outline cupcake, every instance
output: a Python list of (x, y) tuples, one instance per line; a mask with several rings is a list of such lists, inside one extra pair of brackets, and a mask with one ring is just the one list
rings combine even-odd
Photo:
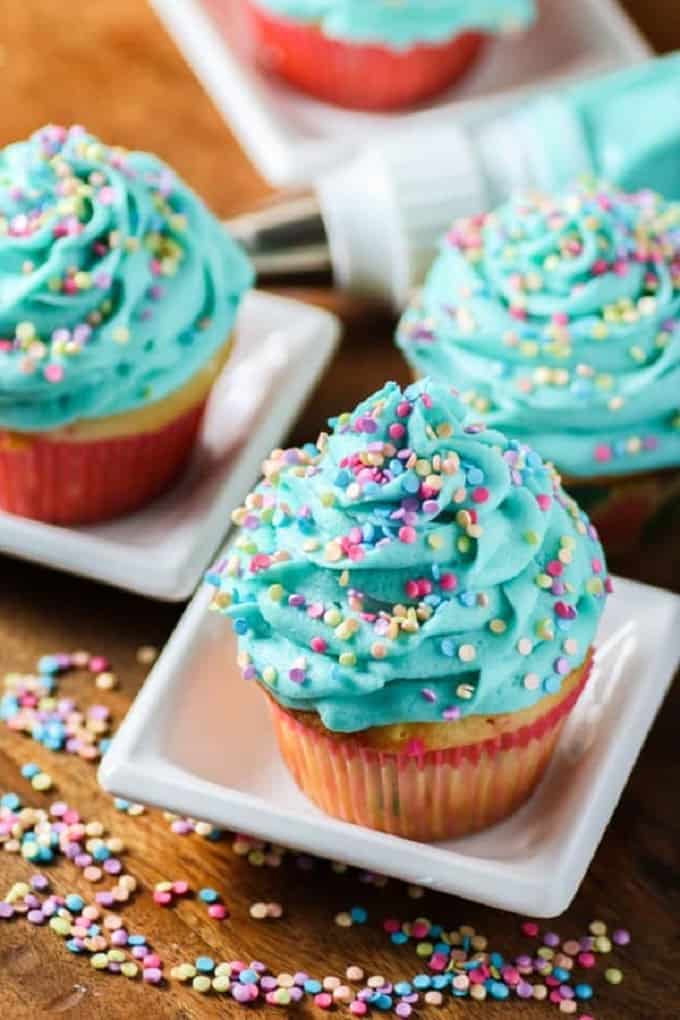
[(274, 452), (265, 466), (265, 478), (233, 517), (241, 529), (226, 559), (207, 577), (216, 589), (213, 606), (233, 620), (244, 677), (259, 684), (268, 701), (282, 754), (299, 787), (330, 816), (409, 838), (429, 841), (464, 835), (504, 819), (528, 798), (549, 762), (564, 723), (587, 682), (592, 644), (610, 584), (600, 543), (584, 512), (563, 491), (556, 475), (533, 450), (478, 422), (448, 385), (425, 379), (402, 391), (394, 382), (330, 423), (332, 432), (299, 449)]
[(495, 212), (458, 222), (445, 239), (422, 291), (404, 315), (396, 339), (416, 374), (425, 374), (455, 383), (474, 412), (493, 428), (501, 428), (555, 463), (567, 487), (596, 522), (609, 553), (631, 548), (680, 490), (680, 207), (648, 191), (630, 194), (599, 184), (585, 184), (559, 197), (532, 194), (514, 199)]
[(253, 276), (247, 260), (198, 197), (156, 156), (106, 146), (80, 127), (49, 127), (0, 152), (0, 509), (60, 525), (99, 521), (135, 510), (167, 489), (184, 466), (197, 436), (208, 394), (228, 355), (237, 307)]
[[(317, 98), (349, 108), (383, 111), (400, 109), (422, 101), (448, 88), (473, 64), (487, 36), (528, 27), (535, 17), (534, 0), (244, 0), (241, 33), (248, 52), (260, 65)], [(225, 16), (222, 0), (209, 0), (209, 4), (221, 19)]]

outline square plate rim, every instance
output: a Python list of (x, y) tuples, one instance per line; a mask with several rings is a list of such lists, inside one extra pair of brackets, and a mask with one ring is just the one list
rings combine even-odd
[[(263, 445), (260, 436), (272, 431), (268, 428), (276, 414), (270, 409), (260, 422), (254, 437), (240, 447), (228, 472), (209, 503), (200, 513), (201, 527), (196, 529), (196, 537), (173, 562), (161, 564), (159, 569), (140, 583), (138, 576), (140, 548), (123, 545), (121, 541), (86, 530), (36, 521), (0, 511), (0, 554), (83, 577), (159, 601), (181, 602), (194, 594), (210, 557), (220, 546), (228, 527), (220, 525), (219, 520), (228, 516), (226, 491), (234, 475), (239, 480), (240, 500), (255, 480), (261, 459), (276, 442)], [(337, 349), (342, 327), (338, 317), (326, 308), (254, 288), (246, 296), (240, 315), (265, 315), (273, 319), (285, 311), (289, 321), (268, 327), (268, 335), (275, 330), (289, 335), (314, 334), (313, 354), (310, 366), (297, 384), (295, 398), (283, 409), (277, 434), (283, 438)], [(262, 446), (256, 469), (248, 471), (253, 445)], [(274, 410), (283, 402), (287, 388), (283, 386), (281, 397), (273, 403)], [(99, 556), (108, 557), (108, 566), (94, 563)], [(84, 568), (79, 561), (87, 558), (96, 565)]]
[[(276, 186), (299, 186), (312, 184), (314, 179), (350, 158), (357, 151), (357, 140), (328, 135), (318, 139), (307, 138), (278, 113), (263, 90), (270, 86), (260, 81), (260, 75), (235, 57), (200, 0), (150, 0), (151, 5), (175, 45), (222, 116), (236, 133), (251, 160), (270, 183)], [(590, 34), (599, 39), (598, 29), (606, 32), (606, 45), (593, 44), (593, 56), (589, 59), (583, 56), (563, 72), (542, 74), (518, 86), (418, 110), (393, 114), (375, 129), (388, 133), (417, 124), (453, 116), (458, 119), (476, 121), (487, 111), (501, 113), (503, 109), (540, 90), (601, 72), (635, 64), (654, 55), (651, 45), (618, 0), (584, 0), (583, 20), (588, 22), (593, 30)], [(334, 108), (309, 97), (302, 97), (322, 110)], [(366, 112), (343, 111), (366, 119)]]
[[(143, 779), (145, 801), (191, 815), (198, 799), (205, 818), (217, 825), (328, 857), (328, 839), (337, 836), (337, 844), (343, 847), (341, 859), (355, 866), (376, 870), (376, 855), (380, 850), (391, 849), (402, 855), (398, 872), (382, 863), (378, 869), (406, 880), (471, 899), (470, 889), (426, 873), (428, 867), (439, 873), (450, 871), (479, 882), (481, 876), (506, 880), (508, 888), (488, 898), (473, 892), (481, 902), (538, 917), (555, 917), (562, 913), (573, 899), (614, 812), (672, 680), (677, 663), (677, 642), (660, 644), (645, 670), (661, 678), (651, 699), (646, 685), (642, 683), (628, 700), (626, 711), (620, 720), (604, 767), (597, 773), (578, 823), (570, 830), (566, 843), (559, 834), (546, 839), (538, 851), (521, 861), (490, 860), (480, 856), (472, 856), (435, 844), (420, 843), (323, 816), (323, 827), (318, 820), (275, 805), (262, 797), (205, 779), (180, 766), (161, 753), (143, 745), (154, 717), (158, 717), (164, 690), (181, 682), (179, 675), (182, 658), (190, 653), (191, 640), (206, 613), (212, 592), (206, 587), (199, 590), (186, 610), (120, 728), (98, 771), (101, 785), (110, 792), (132, 797)], [(615, 590), (622, 587), (637, 600), (645, 595), (665, 605), (670, 619), (680, 623), (680, 595), (630, 579), (614, 578)], [(550, 881), (537, 875), (536, 863), (550, 857)], [(631, 743), (630, 730), (634, 724), (636, 735)]]

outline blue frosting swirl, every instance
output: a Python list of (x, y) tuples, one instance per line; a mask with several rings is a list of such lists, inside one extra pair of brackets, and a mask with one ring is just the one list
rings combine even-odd
[(560, 689), (562, 679), (583, 662), (595, 634), (609, 584), (602, 548), (587, 518), (561, 488), (558, 477), (535, 452), (474, 420), (461, 400), (446, 385), (425, 379), (403, 391), (393, 382), (332, 423), (333, 432), (300, 449), (275, 452), (265, 466), (265, 478), (233, 517), (241, 529), (227, 557), (207, 577), (217, 587), (213, 606), (233, 619), (245, 677), (258, 681), (282, 706), (317, 712), (329, 730), (350, 732), (387, 724), (451, 720), (465, 715), (517, 711)]
[(226, 343), (241, 297), (254, 278), (248, 260), (204, 204), (162, 161), (150, 154), (106, 146), (80, 127), (65, 128), (50, 126), (0, 152), (0, 428), (22, 431), (50, 430), (77, 421), (127, 412), (165, 397), (182, 386)]
[(474, 30), (495, 33), (525, 28), (532, 23), (536, 15), (535, 0), (255, 0), (263, 7), (279, 15), (319, 25), (326, 35), (342, 40), (364, 44), (386, 44), (395, 49), (405, 49), (416, 44), (436, 44), (445, 42), (464, 31)]
[(578, 477), (623, 474), (680, 465), (680, 206), (649, 192), (628, 194), (594, 183), (558, 197), (531, 195), (517, 197), (494, 213), (458, 222), (444, 241), (422, 291), (404, 315), (396, 339), (411, 365), (419, 372), (451, 381), (484, 420), (533, 445), (567, 475)]

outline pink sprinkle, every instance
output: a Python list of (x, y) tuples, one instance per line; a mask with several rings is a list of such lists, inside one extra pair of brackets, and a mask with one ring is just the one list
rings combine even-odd
[(91, 672), (96, 674), (108, 671), (110, 667), (109, 660), (102, 656), (93, 656), (89, 659), (88, 667)]
[(187, 882), (182, 880), (173, 882), (172, 891), (177, 895), (186, 895), (189, 890), (189, 886)]
[(487, 488), (482, 486), (479, 486), (474, 489), (472, 493), (472, 498), (475, 503), (483, 503), (487, 501), (489, 497), (489, 492)]
[(540, 931), (540, 927), (537, 923), (529, 921), (525, 921), (521, 926), (521, 930), (523, 934), (529, 937), (537, 937)]
[(546, 568), (546, 572), (553, 577), (558, 577), (562, 575), (563, 571), (563, 564), (558, 560), (554, 560), (549, 562)]
[(165, 906), (169, 905), (172, 901), (172, 895), (170, 892), (162, 891), (154, 891), (153, 896), (154, 902), (161, 906)]
[(440, 576), (439, 585), (442, 591), (453, 591), (457, 588), (458, 582), (456, 575), (452, 573), (445, 573)]
[(395, 919), (386, 919), (383, 923), (383, 927), (386, 933), (392, 934), (400, 931), (401, 927), (400, 922)]
[(320, 1009), (329, 1009), (333, 1002), (332, 995), (326, 992), (322, 992), (314, 995), (314, 1002)]
[(406, 582), (405, 587), (405, 592), (409, 598), (414, 599), (418, 597), (419, 593), (419, 585), (418, 581), (413, 579)]
[(600, 559), (596, 557), (594, 557), (591, 562), (593, 571), (597, 574), (601, 573), (603, 568), (602, 563)]
[(216, 903), (210, 905), (208, 908), (208, 915), (212, 918), (218, 920), (223, 920), (229, 917), (228, 909), (222, 904)]
[(549, 495), (540, 493), (536, 495), (536, 501), (540, 509), (544, 512), (546, 512), (550, 510), (552, 503), (552, 497)]
[(46, 366), (43, 373), (46, 380), (51, 383), (57, 383), (63, 380), (64, 376), (64, 368), (59, 364), (53, 363)]
[(569, 317), (567, 313), (563, 312), (558, 312), (553, 314), (552, 321), (557, 325), (566, 326), (569, 322)]
[(594, 459), (598, 462), (604, 463), (610, 461), (613, 456), (612, 448), (606, 444), (600, 444), (596, 446), (594, 453)]
[(104, 205), (111, 205), (115, 199), (115, 191), (113, 187), (109, 186), (104, 186), (98, 191), (97, 197), (100, 203)]
[(400, 528), (398, 534), (400, 541), (406, 544), (412, 544), (416, 542), (417, 534), (414, 528), (410, 526), (405, 526)]
[(399, 440), (406, 434), (406, 430), (403, 424), (399, 423), (394, 423), (389, 426), (388, 433), (390, 437), (395, 440)]
[(425, 747), (424, 742), (420, 739), (412, 739), (408, 744), (406, 748), (406, 754), (411, 757), (417, 757), (421, 755), (425, 752)]
[(396, 409), (397, 416), (403, 418), (407, 417), (412, 413), (412, 408), (409, 403), (404, 401), (399, 404)]
[(327, 648), (327, 642), (321, 637), (315, 637), (311, 639), (310, 646), (313, 651), (323, 654)]

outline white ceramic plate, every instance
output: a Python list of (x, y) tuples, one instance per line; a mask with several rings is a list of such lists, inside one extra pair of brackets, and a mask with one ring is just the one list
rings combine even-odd
[(565, 910), (575, 894), (616, 805), (669, 684), (680, 653), (680, 599), (666, 591), (619, 579), (607, 607), (599, 636), (599, 661), (586, 691), (565, 728), (553, 762), (531, 801), (509, 820), (474, 837), (428, 846), (328, 818), (299, 792), (279, 755), (265, 702), (256, 685), (243, 681), (236, 667), (234, 642), (229, 624), (221, 615), (206, 611), (212, 593), (205, 587), (196, 595), (127, 716), (100, 768), (100, 782), (111, 792), (316, 854), (532, 916), (552, 917)]
[(239, 504), (258, 477), (264, 457), (282, 441), (332, 356), (339, 336), (338, 319), (322, 309), (255, 291), (246, 297), (237, 322), (237, 346), (210, 398), (200, 441), (187, 471), (178, 484), (167, 494), (139, 512), (102, 525), (68, 528), (51, 526), (0, 512), (0, 551), (160, 599), (178, 601), (191, 595), (229, 528), (231, 511)]
[[(304, 185), (351, 155), (361, 143), (381, 132), (429, 118), (435, 121), (456, 116), (463, 125), (498, 113), (522, 94), (554, 86), (559, 82), (638, 62), (651, 54), (651, 49), (615, 0), (539, 0), (541, 15), (536, 25), (522, 37), (492, 41), (479, 64), (462, 83), (427, 107), (409, 113), (382, 115), (345, 111), (308, 98), (259, 73), (240, 59), (229, 45), (204, 0), (151, 0), (153, 6), (220, 111), (235, 130), (248, 154), (263, 175), (276, 185)], [(225, 8), (232, 2), (236, 8), (241, 0), (219, 0)]]

